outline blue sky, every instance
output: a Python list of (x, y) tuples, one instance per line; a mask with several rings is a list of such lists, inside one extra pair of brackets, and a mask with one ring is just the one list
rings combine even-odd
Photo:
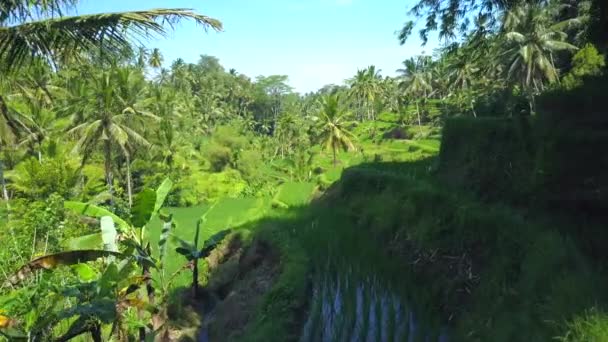
[(164, 7), (173, 8), (194, 8), (197, 12), (219, 19), (224, 25), (224, 31), (204, 33), (201, 28), (192, 23), (184, 22), (164, 39), (155, 39), (145, 43), (149, 48), (157, 47), (161, 49), (167, 66), (179, 56), (188, 62), (196, 62), (201, 54), (216, 56), (226, 69), (232, 68), (253, 78), (258, 75), (280, 74), (289, 76), (290, 84), (299, 92), (313, 91), (327, 84), (340, 84), (360, 69), (373, 64), (382, 70), (383, 75), (394, 75), (404, 59), (423, 52), (430, 53), (437, 44), (433, 40), (425, 47), (421, 47), (417, 37), (412, 37), (405, 46), (400, 46), (395, 35), (407, 18), (407, 12), (414, 0), (156, 0), (139, 1), (133, 0), (82, 0), (78, 10), (80, 14), (108, 11), (118, 11)]

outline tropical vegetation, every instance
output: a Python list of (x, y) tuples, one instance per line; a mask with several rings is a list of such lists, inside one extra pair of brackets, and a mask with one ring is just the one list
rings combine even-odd
[[(295, 92), (287, 75), (246, 75), (225, 67), (217, 57), (202, 54), (197, 61), (167, 60), (161, 49), (142, 45), (146, 38), (163, 35), (181, 20), (192, 20), (203, 30), (222, 31), (221, 21), (186, 9), (161, 9), (76, 16), (76, 0), (11, 0), (0, 3), (0, 339), (37, 341), (228, 340), (277, 341), (428, 339), (448, 335), (455, 340), (494, 341), (532, 340), (599, 341), (608, 340), (605, 212), (608, 162), (601, 151), (608, 142), (603, 97), (606, 87), (606, 7), (603, 1), (417, 1), (408, 19), (426, 19), (419, 33), (425, 40), (437, 30), (443, 44), (430, 55), (409, 56), (398, 70), (383, 71), (373, 65), (354, 71), (351, 78), (306, 94)], [(398, 38), (404, 43), (416, 27), (413, 21), (404, 25)]]

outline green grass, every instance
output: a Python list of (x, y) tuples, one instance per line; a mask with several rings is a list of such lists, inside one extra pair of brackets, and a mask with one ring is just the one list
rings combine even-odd
[(566, 342), (603, 342), (608, 341), (608, 315), (595, 309), (591, 309), (583, 315), (577, 317), (568, 324), (568, 332), (562, 337), (558, 338), (559, 341)]
[(92, 234), (65, 240), (64, 244), (64, 248), (67, 250), (96, 249), (99, 249), (103, 247), (103, 243), (102, 239), (101, 234), (95, 233), (97, 234)]
[(3, 200), (0, 199), (0, 228), (3, 228), (8, 220), (8, 214), (7, 203)]
[[(262, 217), (269, 207), (269, 199), (261, 198), (225, 198), (210, 206), (201, 206), (186, 208), (168, 208), (167, 210), (174, 215), (173, 218), (176, 224), (172, 234), (189, 242), (194, 239), (195, 231), (198, 220), (204, 215), (206, 219), (201, 227), (198, 245), (202, 246), (205, 240), (220, 230), (237, 228), (248, 222)], [(176, 243), (170, 238), (165, 263), (165, 274), (172, 274), (186, 264), (186, 259), (175, 251)], [(157, 256), (158, 250), (158, 242), (162, 224), (158, 218), (153, 218), (148, 227), (148, 232), (153, 251)], [(189, 283), (191, 274), (183, 273), (176, 278), (174, 286), (181, 286)]]
[(281, 185), (277, 193), (273, 199), (273, 201), (277, 201), (290, 207), (295, 206), (300, 206), (305, 205), (309, 203), (313, 192), (316, 186), (314, 183), (296, 182), (288, 182)]

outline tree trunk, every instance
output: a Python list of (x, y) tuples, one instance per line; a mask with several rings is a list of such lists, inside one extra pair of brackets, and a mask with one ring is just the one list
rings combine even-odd
[(104, 142), (104, 158), (105, 174), (107, 186), (111, 196), (113, 196), (112, 167), (112, 162), (111, 143), (108, 137)]
[(130, 168), (130, 158), (128, 154), (126, 155), (127, 171), (127, 184), (128, 200), (129, 208), (131, 208), (133, 203), (132, 196), (132, 182)]
[(535, 104), (534, 93), (531, 91), (528, 96), (529, 96), (529, 101), (530, 115), (534, 115), (535, 113)]
[(337, 164), (336, 148), (334, 147), (332, 147), (333, 155), (333, 162), (334, 168)]
[(193, 299), (197, 299), (199, 295), (198, 273), (198, 259), (194, 259), (196, 260), (193, 260), (192, 271), (193, 276), (192, 281), (192, 285)]
[[(3, 199), (7, 201), (9, 200), (8, 194), (5, 181), (4, 174), (2, 159), (2, 147), (0, 142), (0, 179), (2, 194)], [(8, 119), (8, 109), (5, 102), (4, 103), (4, 99), (0, 94), (0, 116), (3, 116), (9, 125), (10, 127), (11, 123)]]
[(9, 200), (8, 193), (4, 176), (3, 161), (2, 163), (1, 149), (0, 151), (0, 181), (1, 185), (2, 197), (5, 201), (8, 201)]
[(419, 102), (417, 101), (416, 100), (417, 115), (418, 119), (419, 127), (421, 127), (421, 119), (419, 106)]
[(597, 16), (596, 22), (592, 24), (592, 28), (591, 29), (594, 41), (599, 48), (605, 52), (606, 49), (608, 49), (608, 3), (604, 0), (594, 0), (593, 3), (594, 11)]
[(471, 109), (474, 116), (476, 119), (477, 115), (474, 107), (474, 104), (471, 100)]

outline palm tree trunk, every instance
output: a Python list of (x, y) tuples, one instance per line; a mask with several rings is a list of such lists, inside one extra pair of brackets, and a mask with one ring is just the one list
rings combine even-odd
[[(2, 160), (2, 147), (0, 143), (0, 179), (2, 194), (3, 199), (7, 201), (9, 200), (8, 194), (7, 190), (4, 176), (4, 172)], [(8, 118), (8, 109), (5, 102), (1, 94), (0, 96), (0, 116), (4, 116), (7, 120)]]
[[(6, 201), (8, 201), (9, 200), (8, 193), (4, 176), (4, 172), (2, 158), (0, 155), (0, 179), (2, 194), (2, 198)], [(0, 152), (1, 154), (1, 150)]]
[(471, 101), (471, 109), (473, 114), (476, 119), (477, 116), (476, 112), (475, 110), (473, 101)]
[(111, 143), (109, 139), (108, 139), (104, 141), (104, 158), (105, 174), (107, 186), (111, 196), (113, 196), (113, 188), (111, 164), (112, 163), (111, 156), (112, 158), (111, 151)]
[(337, 161), (336, 150), (335, 145), (333, 148), (332, 146), (333, 156), (333, 165), (335, 166), (337, 165)]
[(126, 154), (127, 172), (127, 184), (128, 200), (129, 208), (131, 208), (133, 203), (132, 198), (132, 182), (130, 168), (130, 159), (129, 154)]
[(419, 102), (418, 100), (416, 101), (417, 115), (418, 119), (419, 127), (421, 127), (421, 119), (419, 106)]
[(534, 94), (533, 90), (529, 90), (528, 94), (529, 102), (530, 115), (534, 115), (535, 111), (535, 103)]

